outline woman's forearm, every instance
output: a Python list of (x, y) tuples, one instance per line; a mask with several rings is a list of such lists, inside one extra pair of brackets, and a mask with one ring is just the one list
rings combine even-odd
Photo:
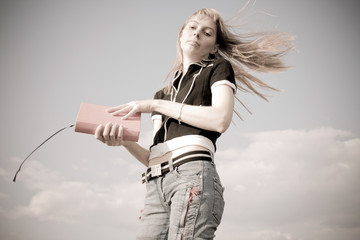
[(205, 107), (189, 105), (183, 105), (183, 107), (181, 103), (176, 103), (168, 101), (160, 100), (156, 100), (154, 109), (156, 109), (155, 111), (159, 112), (172, 118), (177, 119), (180, 121), (196, 127), (208, 130), (215, 131), (222, 133), (227, 129), (231, 121), (231, 117), (227, 117), (223, 110), (215, 107), (207, 106)]
[(234, 99), (232, 91), (230, 88), (222, 88), (218, 87), (216, 96), (213, 93), (213, 102), (212, 106), (202, 106), (184, 105), (180, 103), (173, 102), (164, 100), (155, 100), (153, 103), (153, 110), (161, 113), (172, 118), (180, 120), (180, 121), (196, 127), (208, 130), (215, 131), (222, 133), (228, 128), (231, 122), (233, 112), (234, 104)]
[(128, 152), (144, 165), (147, 167), (148, 167), (148, 161), (150, 152), (149, 150), (144, 148), (137, 143), (135, 142), (129, 142), (128, 144), (124, 145), (123, 145)]

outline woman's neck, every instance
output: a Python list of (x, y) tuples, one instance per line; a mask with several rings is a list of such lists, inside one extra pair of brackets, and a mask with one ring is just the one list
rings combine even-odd
[(192, 59), (184, 57), (183, 60), (183, 72), (186, 73), (188, 69), (191, 64), (200, 62), (202, 60), (200, 59)]

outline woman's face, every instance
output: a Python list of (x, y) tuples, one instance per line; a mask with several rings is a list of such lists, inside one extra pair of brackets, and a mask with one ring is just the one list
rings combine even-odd
[(210, 53), (215, 53), (218, 47), (216, 43), (216, 26), (213, 20), (206, 16), (199, 15), (190, 19), (182, 31), (180, 38), (180, 44), (183, 55), (193, 60), (199, 61), (208, 57)]

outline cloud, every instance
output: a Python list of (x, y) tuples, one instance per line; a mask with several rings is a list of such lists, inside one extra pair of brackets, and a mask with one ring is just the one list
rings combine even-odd
[[(139, 164), (136, 162), (129, 163), (120, 157), (117, 161), (110, 159), (108, 163), (118, 168), (110, 169), (108, 173), (103, 171), (96, 165), (96, 169), (73, 167), (72, 171), (76, 173), (86, 175), (82, 180), (72, 180), (74, 177), (67, 178), (57, 171), (50, 169), (38, 160), (34, 159), (22, 170), (18, 185), (24, 185), (28, 191), (34, 192), (28, 204), (15, 207), (15, 211), (10, 210), (6, 214), (12, 218), (31, 217), (41, 220), (71, 223), (79, 223), (107, 225), (115, 223), (120, 223), (126, 225), (130, 222), (135, 223), (138, 219), (135, 214), (139, 213), (143, 205), (144, 185), (140, 185), (140, 173), (135, 170)], [(116, 175), (119, 168), (125, 170), (131, 179), (125, 177), (115, 182), (109, 184), (109, 175)], [(10, 172), (0, 168), (0, 175), (9, 183), (12, 176)], [(87, 175), (95, 176), (99, 182), (88, 181), (89, 177)], [(21, 159), (13, 158), (11, 163), (18, 163)], [(6, 197), (6, 193), (0, 193), (0, 199)], [(137, 181), (133, 181), (131, 176), (136, 174)], [(127, 216), (133, 216), (133, 221), (129, 220)]]
[(105, 186), (80, 182), (67, 182), (65, 181), (50, 189), (41, 190), (33, 196), (29, 204), (18, 208), (16, 212), (17, 217), (25, 216), (29, 216), (43, 220), (55, 221), (69, 223), (84, 223), (92, 225), (120, 225), (125, 226), (130, 224), (128, 223), (136, 224), (137, 220), (136, 213), (139, 213), (142, 206), (142, 186), (139, 184), (116, 184), (109, 186)]
[(296, 238), (289, 234), (278, 231), (260, 231), (249, 234), (246, 238), (246, 239), (251, 240), (296, 240)]
[[(320, 128), (309, 130), (288, 130), (251, 133), (239, 137), (239, 141), (248, 142), (239, 148), (237, 141), (231, 140), (224, 149), (220, 149), (216, 154), (216, 163), (225, 191), (226, 206), (223, 221), (217, 233), (218, 239), (277, 240), (325, 239), (329, 240), (342, 239), (355, 240), (360, 236), (360, 220), (359, 216), (360, 192), (358, 185), (360, 181), (360, 139), (349, 132), (331, 128)], [(103, 175), (103, 168), (96, 167), (99, 171), (95, 181), (88, 177), (75, 180), (52, 170), (35, 160), (23, 170), (22, 183), (32, 194), (27, 202), (16, 203), (11, 209), (2, 208), (0, 214), (10, 219), (33, 219), (48, 223), (61, 223), (63, 228), (77, 226), (79, 232), (92, 227), (92, 236), (88, 235), (87, 239), (95, 238), (96, 233), (101, 236), (100, 229), (132, 240), (138, 226), (139, 211), (142, 207), (145, 188), (138, 182), (139, 163), (120, 157), (120, 159), (109, 159), (105, 162), (115, 167)], [(74, 173), (92, 176), (96, 171), (90, 168), (95, 162), (86, 163), (87, 169), (73, 168)], [(4, 201), (11, 198), (11, 192), (1, 191), (0, 200)], [(0, 175), (9, 181), (11, 174), (0, 168)], [(116, 181), (108, 176), (115, 176), (121, 168), (123, 176)], [(19, 161), (14, 158), (13, 163)]]
[[(40, 190), (45, 188), (49, 188), (52, 184), (64, 181), (64, 179), (61, 173), (55, 170), (50, 169), (41, 162), (31, 158), (31, 162), (27, 162), (23, 167), (19, 173), (17, 177), (17, 182), (23, 180), (22, 183), (24, 183), (28, 189), (36, 190)], [(3, 174), (0, 174), (8, 181), (12, 181), (15, 171), (13, 172), (3, 170)], [(23, 160), (17, 157), (13, 157), (10, 161), (11, 161), (12, 165), (18, 167)]]
[[(0, 191), (0, 221), (13, 222), (14, 227), (17, 222), (31, 220), (32, 224), (36, 223), (40, 226), (45, 225), (51, 227), (60, 226), (70, 233), (83, 236), (80, 238), (94, 239), (105, 234), (110, 239), (114, 239), (118, 236), (132, 238), (138, 226), (140, 211), (143, 207), (143, 202), (145, 186), (141, 184), (139, 170), (134, 171), (139, 164), (135, 161), (130, 163), (121, 157), (116, 161), (112, 158), (107, 161), (106, 167), (110, 166), (109, 173), (105, 174), (100, 167), (96, 165), (91, 169), (92, 162), (82, 165), (78, 162), (79, 166), (89, 166), (85, 168), (81, 167), (66, 168), (66, 171), (60, 172), (53, 170), (53, 166), (47, 166), (34, 158), (21, 172), (18, 181), (15, 186), (11, 181), (14, 172), (8, 171), (9, 167), (0, 168), (0, 174), (4, 192)], [(20, 159), (14, 157), (7, 163), (11, 165), (18, 165)], [(26, 230), (33, 231), (27, 227), (21, 227), (21, 234), (26, 234)], [(14, 190), (18, 198), (10, 204)], [(68, 172), (74, 173), (74, 175), (62, 175)], [(89, 228), (95, 228), (94, 231), (88, 231)], [(123, 172), (117, 172), (123, 168)], [(76, 178), (77, 174), (82, 176)], [(113, 181), (115, 177), (118, 181)], [(45, 230), (44, 235), (48, 234)]]
[[(262, 230), (261, 235), (266, 235), (265, 239), (295, 239), (294, 236), (325, 234), (328, 239), (332, 239), (333, 234), (326, 235), (324, 229), (335, 231), (360, 231), (360, 213), (357, 209), (360, 204), (360, 190), (358, 186), (360, 179), (360, 139), (348, 132), (331, 128), (321, 128), (310, 130), (294, 130), (274, 131), (254, 133), (242, 136), (250, 142), (246, 147), (238, 149), (234, 146), (217, 153), (216, 159), (218, 170), (225, 188), (225, 199), (227, 203), (223, 225), (236, 225), (243, 230), (244, 235)], [(309, 229), (300, 229), (307, 223), (313, 227)], [(273, 237), (282, 230), (285, 235)], [(254, 227), (252, 231), (247, 230)], [(238, 239), (249, 239), (239, 237)], [(291, 229), (291, 233), (286, 232)]]

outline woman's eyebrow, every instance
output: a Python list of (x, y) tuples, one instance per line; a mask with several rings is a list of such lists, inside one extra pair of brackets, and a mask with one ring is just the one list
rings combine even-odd
[[(197, 24), (201, 24), (197, 21), (195, 20), (190, 20), (189, 23), (193, 23), (192, 22)], [(206, 26), (204, 27), (213, 31), (215, 31), (214, 28), (213, 28), (209, 26)]]

